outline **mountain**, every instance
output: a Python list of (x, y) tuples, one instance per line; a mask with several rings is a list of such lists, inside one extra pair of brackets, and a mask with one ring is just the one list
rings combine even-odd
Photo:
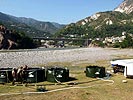
[(116, 25), (129, 24), (133, 23), (133, 0), (125, 0), (113, 11), (99, 12), (95, 14), (93, 14), (93, 15), (81, 20), (76, 23), (76, 24), (81, 25), (86, 25), (94, 27), (96, 29), (98, 29), (102, 27), (102, 26), (109, 25), (118, 24)]
[(58, 31), (55, 35), (57, 37), (59, 37), (63, 36), (61, 37), (71, 38), (75, 37), (76, 38), (104, 38), (108, 36), (120, 36), (122, 33), (123, 32), (133, 33), (133, 15), (132, 13), (128, 14), (114, 11), (107, 11), (105, 12), (99, 12), (91, 16), (87, 17), (86, 18), (79, 21), (75, 23), (72, 23), (68, 25), (64, 28)]
[[(100, 39), (102, 41), (107, 37), (119, 37), (123, 34), (121, 33), (126, 33), (133, 34), (133, 10), (132, 3), (133, 5), (133, 0), (126, 0), (123, 2), (114, 10), (112, 11), (99, 12), (94, 14), (93, 15), (80, 20), (75, 23), (72, 23), (68, 25), (62, 29), (58, 31), (55, 35), (55, 37), (72, 38), (77, 38), (86, 39), (95, 40)], [(117, 11), (116, 12), (116, 9), (124, 9), (122, 10)], [(82, 45), (81, 43), (80, 45)]]
[(121, 25), (133, 23), (133, 15), (131, 14), (128, 15), (124, 13), (112, 11), (109, 11), (105, 12), (100, 12), (95, 14), (91, 16), (81, 20), (76, 23), (78, 25), (87, 25), (89, 28), (89, 26), (95, 28), (95, 29), (99, 29), (103, 27), (103, 26), (117, 24), (117, 25)]
[(116, 7), (114, 11), (120, 11), (118, 12), (129, 14), (133, 12), (133, 0), (124, 0), (117, 8)]
[(52, 33), (52, 34), (56, 32), (58, 30), (64, 26), (65, 25), (61, 25), (57, 23), (56, 24), (51, 22), (45, 22), (36, 20), (31, 18), (19, 17), (14, 17), (17, 21), (21, 23), (25, 23), (27, 25), (31, 27), (33, 27), (41, 31), (46, 31), (44, 32)]
[[(85, 29), (90, 28), (90, 27), (97, 31), (101, 31), (104, 27), (110, 27), (114, 25), (117, 26), (127, 26), (127, 25), (131, 27), (133, 23), (133, 0), (125, 0), (119, 5), (121, 6), (119, 6), (113, 11), (99, 12), (83, 19), (78, 21), (75, 23), (70, 24), (65, 27), (64, 30), (71, 29), (68, 27), (72, 27), (71, 28), (76, 25), (81, 27), (85, 27)], [(71, 33), (74, 33), (75, 35), (75, 32), (68, 32), (72, 35)], [(61, 31), (59, 32), (64, 32), (65, 31)], [(64, 33), (60, 33), (62, 34)], [(124, 29), (123, 30), (124, 32)]]
[(33, 37), (46, 36), (51, 36), (51, 34), (53, 34), (58, 30), (63, 27), (65, 26), (63, 25), (61, 25), (56, 23), (56, 24), (52, 22), (46, 22), (40, 21), (30, 18), (20, 17), (16, 17), (11, 15), (5, 14), (0, 12), (0, 24), (2, 24), (9, 28), (10, 29), (14, 29), (18, 31), (26, 33), (26, 35)]
[(51, 23), (56, 27), (60, 29), (64, 27), (65, 27), (65, 25), (54, 22)]

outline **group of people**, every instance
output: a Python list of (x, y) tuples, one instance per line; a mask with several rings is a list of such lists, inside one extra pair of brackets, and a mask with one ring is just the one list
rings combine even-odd
[(29, 68), (27, 67), (29, 66), (26, 65), (22, 66), (18, 68), (13, 68), (12, 71), (13, 82), (11, 83), (14, 85), (16, 81), (21, 82), (21, 83), (26, 82), (27, 76), (27, 72), (25, 71)]

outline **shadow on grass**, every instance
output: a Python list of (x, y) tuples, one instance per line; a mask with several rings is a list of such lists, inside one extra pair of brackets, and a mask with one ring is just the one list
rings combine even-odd
[(77, 80), (77, 79), (73, 77), (69, 77), (68, 81), (72, 81)]

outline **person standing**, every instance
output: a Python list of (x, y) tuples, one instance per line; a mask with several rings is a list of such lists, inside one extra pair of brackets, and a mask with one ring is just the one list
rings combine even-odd
[(17, 69), (15, 68), (12, 69), (12, 74), (13, 80), (12, 85), (15, 85), (15, 83), (17, 79)]

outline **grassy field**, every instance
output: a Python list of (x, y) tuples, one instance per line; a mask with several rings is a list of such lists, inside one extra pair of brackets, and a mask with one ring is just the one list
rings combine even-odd
[[(114, 81), (114, 84), (100, 80), (86, 77), (84, 72), (85, 66), (89, 65), (93, 65), (95, 64), (90, 64), (84, 63), (77, 66), (71, 66), (71, 64), (69, 63), (59, 63), (55, 62), (48, 65), (56, 64), (61, 66), (65, 66), (69, 68), (70, 70), (70, 77), (72, 77), (76, 79), (62, 84), (56, 84), (48, 82), (43, 82), (35, 84), (28, 84), (28, 86), (27, 87), (23, 86), (12, 86), (11, 83), (4, 85), (0, 85), (0, 100), (133, 100), (133, 79), (127, 79), (121, 74), (112, 74), (111, 78), (109, 79)], [(65, 89), (52, 92), (36, 93), (32, 93), (30, 94), (26, 92), (36, 92), (37, 85), (44, 85), (45, 89), (49, 91), (59, 89)], [(110, 70), (111, 69), (109, 64), (108, 61), (97, 61), (97, 65), (103, 66)], [(122, 80), (127, 80), (127, 83), (122, 83)], [(77, 83), (74, 85), (68, 85), (68, 83)], [(80, 88), (74, 88), (76, 87), (82, 87)], [(66, 89), (66, 88), (70, 88), (71, 89)]]
[[(70, 72), (70, 77), (72, 77), (74, 79), (68, 82), (65, 82), (61, 84), (57, 84), (48, 82), (43, 82), (35, 84), (28, 84), (27, 87), (25, 85), (13, 86), (9, 83), (4, 85), (0, 84), (0, 100), (133, 100), (133, 79), (126, 79), (121, 73), (113, 74), (109, 80), (113, 80), (114, 81), (113, 85), (112, 82), (105, 82), (105, 81), (93, 78), (90, 78), (86, 77), (84, 72), (87, 65), (95, 65), (102, 66), (106, 68), (106, 70), (112, 70), (109, 60), (98, 60), (92, 63), (86, 61), (74, 62), (61, 62), (63, 63), (55, 62), (49, 63), (46, 65), (44, 66), (53, 66), (51, 65), (63, 66), (69, 68)], [(42, 93), (38, 93), (40, 92), (34, 93), (28, 93), (31, 92), (36, 92), (38, 85), (42, 85), (49, 91)], [(118, 59), (129, 58), (133, 58), (132, 56), (118, 55), (114, 55), (114, 58)], [(123, 83), (122, 80), (127, 80), (127, 83)], [(67, 85), (71, 83), (75, 83), (76, 84)], [(45, 65), (37, 65), (40, 66), (40, 67)], [(63, 89), (64, 90), (59, 90), (59, 89)], [(52, 90), (56, 90), (57, 91), (52, 91)]]

